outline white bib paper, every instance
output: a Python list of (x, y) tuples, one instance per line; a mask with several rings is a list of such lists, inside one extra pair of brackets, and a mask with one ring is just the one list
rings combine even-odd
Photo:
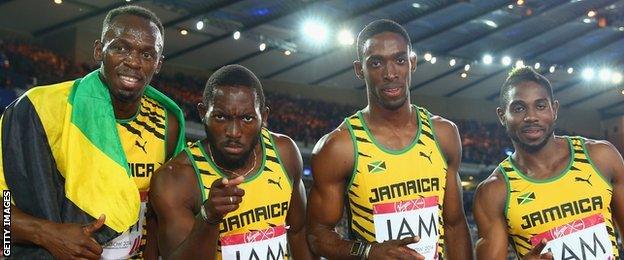
[(105, 245), (103, 247), (103, 252), (101, 256), (102, 259), (128, 259), (137, 253), (140, 247), (143, 233), (143, 228), (145, 221), (145, 217), (147, 198), (147, 192), (141, 194), (141, 204), (139, 214), (139, 220), (127, 230), (119, 236), (115, 238)]
[(273, 260), (284, 259), (289, 255), (288, 252), (286, 228), (282, 225), (263, 230), (253, 231), (245, 233), (225, 236), (220, 239), (221, 245), (222, 259), (228, 259), (244, 260), (251, 259)]
[(407, 245), (416, 251), (427, 259), (437, 259), (437, 249), (440, 233), (438, 226), (439, 223), (438, 196), (386, 203), (380, 203), (373, 206), (373, 218), (375, 227), (376, 241), (381, 242), (416, 236), (420, 237), (419, 242)]
[(597, 214), (582, 219), (573, 221), (540, 234), (531, 238), (531, 242), (535, 247), (543, 238), (548, 241), (542, 253), (552, 252), (554, 259), (575, 259), (579, 260), (600, 259), (615, 259), (612, 246), (604, 219), (601, 214)]

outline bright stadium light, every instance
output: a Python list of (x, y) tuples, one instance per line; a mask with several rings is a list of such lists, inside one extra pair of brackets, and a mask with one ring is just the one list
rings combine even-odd
[(488, 54), (485, 54), (482, 59), (482, 60), (484, 63), (484, 64), (488, 65), (492, 63), (493, 61), (493, 59), (492, 55)]
[(534, 65), (535, 70), (536, 69), (539, 69), (541, 66), (542, 65), (538, 62), (537, 61)]
[(501, 59), (501, 63), (505, 66), (509, 66), (511, 63), (511, 58), (509, 56), (505, 56)]
[(623, 75), (619, 72), (613, 72), (611, 76), (611, 80), (613, 84), (618, 84), (622, 83), (623, 77)]
[(437, 58), (436, 57), (432, 57), (430, 61), (431, 64), (435, 64), (437, 62)]
[(567, 73), (570, 74), (572, 74), (574, 72), (574, 68), (570, 67), (567, 69)]
[(196, 25), (196, 29), (198, 30), (202, 30), (204, 27), (204, 22), (201, 20), (197, 22)]
[(291, 55), (291, 51), (290, 50), (286, 50), (285, 52), (284, 50), (284, 54), (287, 56)]
[(551, 67), (550, 65), (549, 71), (550, 73), (554, 73), (556, 69), (556, 66), (552, 65)]
[(260, 51), (264, 51), (266, 48), (266, 43), (262, 43), (259, 45), (259, 49)]
[(517, 68), (521, 68), (524, 67), (524, 63), (523, 60), (517, 60), (515, 64), (516, 69)]
[(471, 67), (470, 64), (466, 64), (464, 67), (465, 72), (466, 71), (469, 71)]
[(463, 72), (460, 74), (461, 78), (466, 78), (467, 77), (467, 73), (465, 72)]
[(324, 43), (327, 39), (328, 34), (328, 30), (326, 25), (317, 20), (308, 20), (303, 23), (301, 30), (304, 36), (311, 41), (316, 44), (320, 44)]
[(449, 61), (449, 65), (452, 67), (456, 65), (456, 59), (452, 58), (454, 59), (452, 59)]
[(338, 35), (338, 42), (342, 45), (351, 45), (353, 44), (355, 40), (353, 34), (348, 30), (344, 29), (340, 31)]
[(182, 36), (188, 35), (188, 30), (186, 29), (182, 29), (178, 32), (182, 35), (184, 35)]
[(239, 31), (235, 31), (233, 34), (233, 38), (236, 40), (240, 39), (241, 35), (241, 32)]
[(590, 68), (584, 68), (582, 72), (582, 77), (586, 80), (590, 80), (594, 78), (595, 74), (595, 73), (594, 69)]
[(424, 58), (426, 61), (430, 61), (432, 57), (432, 54), (430, 53), (426, 53), (424, 54)]
[(610, 80), (612, 71), (606, 68), (601, 68), (598, 74), (599, 79), (604, 82), (606, 82)]

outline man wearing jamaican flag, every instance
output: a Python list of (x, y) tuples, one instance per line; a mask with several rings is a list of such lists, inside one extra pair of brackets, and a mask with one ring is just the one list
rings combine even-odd
[(111, 10), (105, 17), (101, 38), (94, 43), (94, 59), (102, 64), (100, 68), (77, 80), (33, 88), (8, 107), (1, 119), (0, 187), (11, 192), (11, 256), (18, 258), (86, 258), (90, 259), (143, 257), (148, 258), (149, 245), (144, 245), (146, 230), (145, 210), (150, 179), (159, 166), (182, 149), (184, 138), (184, 122), (180, 109), (175, 103), (148, 84), (161, 67), (163, 47), (163, 26), (157, 17), (149, 10), (134, 5)]

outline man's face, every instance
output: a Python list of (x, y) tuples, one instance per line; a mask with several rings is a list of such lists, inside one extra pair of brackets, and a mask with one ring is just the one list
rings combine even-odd
[(357, 76), (365, 80), (370, 101), (375, 102), (385, 108), (394, 110), (404, 105), (409, 97), (409, 88), (411, 80), (411, 73), (415, 69), (416, 59), (414, 55), (410, 57), (408, 45), (407, 41), (399, 34), (392, 32), (384, 32), (374, 36), (364, 42), (362, 60), (354, 62), (355, 71)]
[(534, 152), (539, 150), (546, 145), (549, 139), (553, 134), (558, 108), (558, 101), (552, 101), (544, 87), (533, 81), (524, 81), (512, 87), (507, 93), (509, 100), (504, 109), (500, 107), (497, 110), (500, 122), (506, 129), (507, 133), (513, 141), (524, 149), (530, 152)]
[(124, 102), (130, 102), (137, 101), (143, 94), (145, 87), (151, 80), (154, 74), (159, 72), (162, 63), (163, 39), (161, 34), (156, 24), (144, 18), (132, 15), (121, 15), (114, 18), (112, 23), (108, 28), (103, 37), (102, 41), (96, 41), (94, 48), (94, 56), (95, 60), (101, 62), (101, 76), (103, 80), (108, 86), (110, 92), (114, 99)]
[(218, 86), (214, 91), (214, 95), (212, 103), (205, 106), (201, 103), (198, 108), (200, 115), (204, 117), (204, 123), (208, 141), (210, 145), (211, 152), (215, 160), (222, 166), (229, 168), (238, 168), (244, 165), (258, 142), (260, 131), (267, 114), (266, 110), (261, 111), (260, 106), (257, 102), (255, 90), (249, 87), (241, 86)]

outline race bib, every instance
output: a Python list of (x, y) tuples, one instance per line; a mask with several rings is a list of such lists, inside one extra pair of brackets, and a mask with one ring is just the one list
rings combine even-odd
[(375, 229), (376, 241), (381, 242), (389, 240), (393, 240), (416, 236), (420, 237), (419, 242), (407, 245), (416, 251), (427, 259), (438, 259), (437, 250), (440, 233), (438, 224), (439, 224), (438, 196), (429, 197), (403, 201), (377, 204), (373, 206), (373, 216)]
[(263, 230), (253, 231), (221, 237), (220, 241), (221, 245), (222, 259), (229, 259), (243, 260), (251, 259), (265, 259), (269, 260), (288, 259), (289, 253), (288, 253), (286, 229), (285, 226), (281, 225)]
[(576, 259), (580, 260), (591, 259), (615, 259), (611, 242), (607, 229), (604, 218), (601, 214), (596, 214), (585, 218), (568, 223), (532, 237), (531, 240), (532, 245), (537, 245), (543, 238), (548, 241), (542, 253), (552, 252), (554, 259)]
[(101, 256), (102, 259), (127, 259), (138, 253), (141, 245), (141, 239), (143, 234), (143, 230), (145, 222), (145, 218), (147, 198), (147, 192), (141, 192), (141, 203), (139, 219), (136, 224), (132, 226), (122, 234), (103, 246), (103, 252)]

